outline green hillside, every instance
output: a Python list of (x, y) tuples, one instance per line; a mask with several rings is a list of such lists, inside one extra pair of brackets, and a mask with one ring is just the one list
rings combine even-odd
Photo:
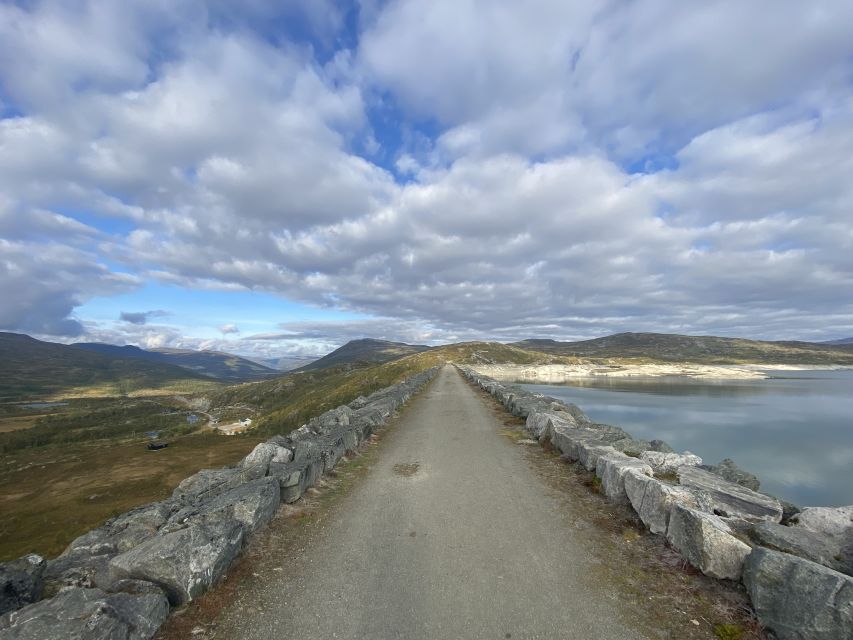
[(72, 346), (110, 356), (122, 358), (132, 358), (178, 366), (193, 372), (222, 381), (235, 382), (268, 378), (281, 374), (277, 370), (251, 360), (227, 353), (207, 350), (171, 349), (167, 348), (146, 350), (135, 346), (121, 346), (99, 343), (77, 343)]
[(167, 363), (158, 363), (132, 358), (120, 358), (60, 344), (40, 341), (22, 334), (0, 332), (0, 401), (5, 401), (67, 394), (74, 395), (122, 395), (145, 389), (159, 389), (164, 391), (205, 389), (217, 385), (210, 378)]
[(410, 355), (426, 351), (431, 348), (423, 345), (410, 345), (403, 343), (372, 339), (360, 339), (351, 341), (321, 358), (301, 367), (299, 371), (310, 371), (346, 365), (354, 365), (373, 364), (387, 362)]
[(552, 340), (532, 339), (512, 344), (516, 347), (554, 355), (582, 358), (641, 358), (662, 361), (718, 364), (853, 364), (853, 352), (848, 347), (802, 342), (773, 342), (721, 337), (650, 333), (621, 333), (601, 338), (574, 342), (561, 342)]

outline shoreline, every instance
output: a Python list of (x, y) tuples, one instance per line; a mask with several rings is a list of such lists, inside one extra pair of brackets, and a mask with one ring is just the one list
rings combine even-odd
[(768, 372), (779, 371), (847, 370), (853, 367), (844, 365), (804, 364), (767, 364), (711, 365), (687, 363), (673, 363), (671, 364), (615, 364), (611, 365), (591, 364), (550, 364), (546, 365), (486, 364), (472, 365), (479, 373), (502, 381), (524, 380), (534, 382), (559, 382), (573, 379), (588, 378), (652, 378), (675, 377), (696, 380), (764, 380), (772, 377)]

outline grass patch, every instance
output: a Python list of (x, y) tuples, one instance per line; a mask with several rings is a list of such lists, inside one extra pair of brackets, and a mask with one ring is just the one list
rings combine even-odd
[(215, 468), (235, 463), (249, 452), (259, 440), (251, 437), (229, 437), (210, 433), (177, 438), (166, 450), (148, 452), (143, 442), (115, 443), (105, 446), (78, 444), (66, 447), (45, 447), (20, 451), (3, 457), (0, 473), (0, 509), (4, 515), (0, 523), (0, 561), (11, 559), (32, 551), (51, 558), (61, 552), (71, 540), (100, 524), (109, 517), (122, 513), (136, 506), (167, 497), (181, 480), (203, 468)]
[(744, 636), (744, 629), (738, 625), (732, 624), (718, 624), (714, 626), (714, 635), (721, 640), (741, 640)]

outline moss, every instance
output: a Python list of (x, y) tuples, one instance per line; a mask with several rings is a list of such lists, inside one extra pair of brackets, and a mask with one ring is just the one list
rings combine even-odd
[(741, 640), (744, 634), (744, 630), (739, 625), (731, 624), (717, 624), (714, 628), (714, 635), (721, 640)]

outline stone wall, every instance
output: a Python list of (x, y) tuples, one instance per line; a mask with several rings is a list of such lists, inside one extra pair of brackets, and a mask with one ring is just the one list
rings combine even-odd
[(464, 376), (498, 399), (510, 413), (526, 420), (526, 428), (538, 441), (547, 441), (566, 458), (598, 476), (601, 492), (610, 500), (630, 507), (651, 533), (660, 535), (692, 565), (711, 577), (743, 582), (760, 622), (783, 640), (853, 640), (853, 506), (835, 508), (815, 507), (802, 509), (760, 492), (758, 478), (737, 468), (730, 459), (713, 466), (702, 466), (702, 460), (689, 452), (676, 453), (665, 442), (637, 440), (619, 427), (594, 423), (576, 406), (499, 381), (466, 367), (458, 367)]
[(131, 640), (150, 639), (168, 616), (171, 608), (196, 599), (220, 579), (253, 535), (270, 521), (281, 503), (295, 502), (325, 474), (334, 468), (347, 451), (354, 451), (398, 409), (435, 376), (439, 368), (434, 368), (327, 412), (286, 436), (276, 436), (258, 446), (235, 467), (201, 471), (185, 479), (167, 500), (145, 505), (118, 516), (73, 541), (59, 557), (47, 562), (33, 554), (0, 566), (0, 639), (61, 638), (120, 638)]

